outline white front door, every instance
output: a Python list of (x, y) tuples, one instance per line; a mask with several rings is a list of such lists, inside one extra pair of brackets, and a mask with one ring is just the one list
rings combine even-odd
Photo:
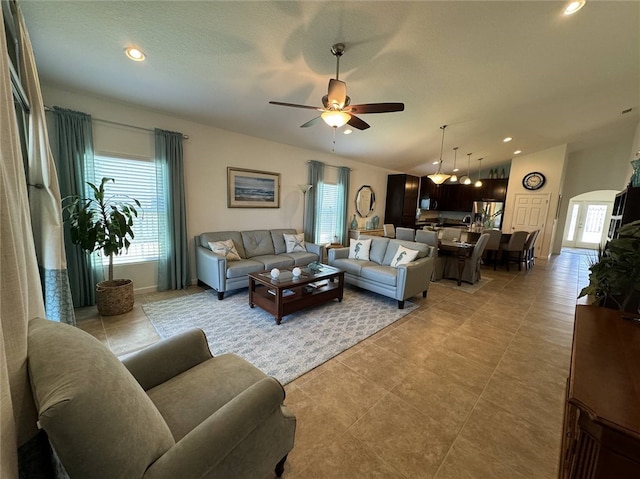
[(545, 224), (549, 206), (550, 194), (519, 194), (515, 194), (515, 206), (511, 224), (511, 231), (532, 231), (540, 229), (539, 239), (544, 237)]
[(606, 230), (607, 219), (611, 216), (612, 202), (607, 202), (571, 201), (568, 210), (566, 231), (562, 246), (591, 249), (597, 249), (602, 244)]

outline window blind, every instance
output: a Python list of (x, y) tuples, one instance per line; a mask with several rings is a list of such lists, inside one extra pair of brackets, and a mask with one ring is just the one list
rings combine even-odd
[[(89, 180), (98, 186), (103, 177), (113, 178), (116, 182), (108, 182), (105, 186), (105, 190), (108, 196), (115, 196), (124, 201), (136, 199), (142, 204), (138, 211), (138, 218), (134, 220), (133, 228), (134, 236), (128, 251), (114, 257), (114, 264), (121, 264), (157, 260), (159, 253), (158, 228), (158, 197), (156, 185), (156, 168), (153, 160), (131, 159), (100, 156), (94, 158), (95, 179)], [(102, 257), (103, 264), (108, 264), (108, 258)]]
[(322, 189), (320, 196), (320, 201), (318, 219), (318, 223), (316, 243), (321, 244), (331, 243), (336, 234), (337, 218), (337, 212), (338, 192), (339, 188), (337, 184), (324, 183)]

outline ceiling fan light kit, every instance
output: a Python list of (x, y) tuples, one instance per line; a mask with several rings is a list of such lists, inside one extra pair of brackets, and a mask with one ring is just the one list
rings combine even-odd
[(342, 111), (336, 110), (328, 110), (330, 111), (325, 111), (321, 114), (321, 118), (323, 119), (326, 124), (332, 127), (337, 128), (344, 126), (351, 119), (350, 115)]
[(275, 105), (316, 110), (322, 113), (316, 117), (305, 123), (300, 127), (308, 127), (315, 124), (320, 117), (328, 125), (335, 129), (339, 128), (347, 124), (352, 127), (361, 130), (369, 129), (370, 125), (354, 114), (382, 113), (404, 111), (404, 103), (377, 103), (350, 105), (351, 99), (346, 93), (346, 83), (339, 80), (339, 61), (346, 48), (344, 43), (336, 43), (331, 48), (331, 52), (336, 58), (336, 78), (329, 81), (328, 92), (322, 99), (323, 107), (319, 107), (274, 101), (268, 102)]

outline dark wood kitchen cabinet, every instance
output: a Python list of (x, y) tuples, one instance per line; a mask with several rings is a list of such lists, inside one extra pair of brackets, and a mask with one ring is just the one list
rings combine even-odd
[(627, 479), (640, 478), (640, 322), (629, 317), (634, 315), (603, 307), (579, 305), (576, 310), (569, 380), (568, 378), (559, 475), (560, 479)]
[(388, 176), (384, 224), (394, 224), (396, 227), (400, 226), (414, 228), (416, 219), (420, 181), (419, 177), (406, 174), (394, 174)]
[(425, 175), (421, 180), (420, 198), (428, 198), (432, 201), (430, 209), (441, 211), (452, 211), (471, 212), (473, 207), (473, 202), (483, 200), (493, 200), (505, 202), (506, 197), (508, 179), (482, 179), (482, 187), (476, 187), (474, 182), (468, 185), (446, 182), (440, 185), (436, 185)]

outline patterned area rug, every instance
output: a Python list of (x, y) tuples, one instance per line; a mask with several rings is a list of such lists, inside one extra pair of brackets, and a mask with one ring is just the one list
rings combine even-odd
[(331, 301), (284, 317), (280, 326), (276, 325), (274, 317), (257, 307), (251, 309), (248, 304), (248, 294), (246, 289), (230, 295), (222, 301), (218, 300), (215, 292), (209, 291), (175, 299), (150, 303), (142, 307), (162, 339), (192, 327), (201, 328), (207, 336), (211, 350), (214, 355), (230, 352), (237, 354), (285, 384), (307, 372), (401, 318), (418, 306), (407, 301), (403, 310), (398, 309), (396, 300), (362, 290), (345, 287), (343, 302)]

